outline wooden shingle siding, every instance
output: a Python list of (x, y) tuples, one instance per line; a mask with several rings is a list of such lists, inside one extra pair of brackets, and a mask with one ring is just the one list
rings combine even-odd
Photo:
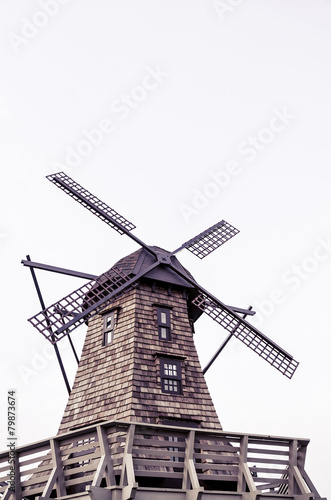
[[(181, 288), (173, 288), (169, 296), (167, 284), (143, 282), (136, 288), (125, 294), (109, 307), (108, 311), (118, 308), (117, 319), (112, 342), (103, 347), (103, 315), (98, 315), (90, 320), (82, 353), (72, 391), (67, 404), (59, 430), (60, 434), (75, 428), (111, 419), (152, 423), (161, 423), (162, 419), (182, 419), (197, 422), (204, 428), (221, 429), (200, 365), (194, 343), (193, 336), (188, 314), (187, 301)], [(162, 356), (171, 356), (180, 360), (182, 376), (182, 394), (162, 393), (159, 360)], [(156, 315), (157, 305), (170, 308), (171, 328), (171, 341), (159, 340)]]

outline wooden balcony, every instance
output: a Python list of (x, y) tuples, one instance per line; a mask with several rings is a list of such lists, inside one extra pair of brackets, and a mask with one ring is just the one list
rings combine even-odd
[(134, 497), (138, 500), (210, 500), (218, 498), (237, 500), (250, 500), (263, 498), (304, 500), (321, 498), (305, 471), (304, 466), (308, 440), (291, 438), (241, 434), (180, 427), (113, 421), (90, 426), (35, 443), (17, 448), (12, 455), (13, 461), (9, 464), (9, 450), (0, 454), (0, 488), (1, 500), (41, 499), (55, 498), (85, 500), (128, 500)]

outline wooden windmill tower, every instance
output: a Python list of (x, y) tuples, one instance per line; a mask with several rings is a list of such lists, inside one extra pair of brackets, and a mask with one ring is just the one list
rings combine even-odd
[[(181, 500), (242, 498), (247, 500), (265, 496), (269, 498), (321, 498), (303, 468), (308, 440), (225, 433), (220, 424), (204, 379), (193, 340), (194, 322), (204, 312), (236, 337), (290, 379), (299, 365), (289, 354), (245, 320), (253, 311), (226, 305), (204, 289), (178, 261), (176, 254), (185, 248), (202, 258), (237, 234), (238, 230), (223, 220), (171, 252), (146, 244), (132, 234), (133, 225), (62, 172), (48, 177), (50, 181), (121, 234), (129, 235), (141, 248), (98, 277), (29, 261), (22, 261), (33, 270), (39, 268), (90, 279), (87, 284), (46, 308), (28, 320), (54, 345), (84, 322), (88, 325), (86, 337), (74, 384), (56, 437), (23, 450), (17, 455), (16, 498), (87, 497), (93, 500), (166, 499)], [(9, 498), (11, 490), (3, 484), (4, 500)], [(35, 458), (24, 459), (33, 450)]]

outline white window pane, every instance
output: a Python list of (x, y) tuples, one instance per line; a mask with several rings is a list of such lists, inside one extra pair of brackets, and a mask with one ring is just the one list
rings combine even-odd
[(106, 332), (105, 335), (105, 344), (108, 344), (112, 342), (112, 331), (108, 331), (110, 332)]
[(177, 376), (177, 366), (174, 364), (168, 364), (167, 367), (167, 371), (166, 375), (173, 376)]
[(113, 315), (111, 315), (107, 317), (106, 320), (106, 329), (109, 330), (107, 329), (112, 329), (112, 325)]
[(161, 322), (162, 324), (166, 324), (167, 322), (166, 314), (165, 312), (161, 312)]
[(160, 330), (161, 332), (161, 338), (163, 339), (167, 339), (167, 328), (163, 327), (162, 326)]

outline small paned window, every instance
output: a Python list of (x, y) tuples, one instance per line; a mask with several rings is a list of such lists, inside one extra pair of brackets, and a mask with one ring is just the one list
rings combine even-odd
[[(95, 437), (91, 437), (89, 438), (82, 439), (77, 441), (77, 445), (78, 447), (95, 442)], [(94, 452), (94, 448), (90, 448), (82, 451), (77, 452), (71, 455), (73, 457), (78, 457), (85, 455), (90, 454)], [(90, 463), (90, 459), (86, 459), (88, 460), (83, 460), (78, 462), (78, 466), (82, 466), (87, 465)], [(77, 463), (72, 466), (77, 467)]]
[(162, 392), (166, 393), (179, 394), (183, 393), (182, 392), (181, 361), (169, 358), (164, 358), (160, 359), (161, 379), (161, 384)]
[(171, 335), (170, 314), (170, 309), (162, 308), (158, 308), (157, 311), (158, 329), (159, 339), (162, 340), (170, 341), (171, 339)]
[(113, 341), (113, 337), (115, 322), (115, 315), (116, 311), (111, 311), (111, 312), (105, 315), (103, 319), (103, 345), (107, 345)]

